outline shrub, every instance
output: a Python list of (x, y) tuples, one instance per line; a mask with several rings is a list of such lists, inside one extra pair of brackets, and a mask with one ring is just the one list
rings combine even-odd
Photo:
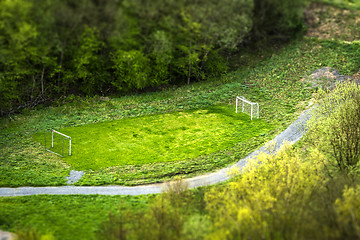
[(337, 168), (343, 172), (348, 172), (353, 170), (358, 165), (360, 158), (360, 87), (354, 83), (344, 83), (337, 86), (335, 90), (321, 99), (318, 105), (313, 112), (311, 121), (309, 123), (310, 130), (307, 136), (311, 143), (317, 146), (318, 148), (329, 156), (330, 160), (334, 160)]
[[(122, 207), (118, 214), (110, 213), (109, 216), (109, 220), (103, 222), (101, 229), (97, 233), (98, 238), (111, 240), (118, 239), (183, 239), (184, 234), (188, 234), (189, 229), (182, 230), (186, 219), (186, 214), (182, 211), (188, 203), (188, 196), (187, 185), (183, 182), (179, 180), (167, 185), (164, 193), (155, 197), (153, 202), (149, 203), (148, 207), (143, 211), (138, 212)], [(202, 219), (194, 219), (187, 220), (188, 223), (195, 221), (199, 221)], [(204, 223), (208, 223), (205, 219)], [(206, 229), (203, 230), (205, 233)]]
[(339, 218), (337, 218), (342, 237), (345, 239), (360, 239), (360, 187), (359, 185), (355, 188), (353, 187), (344, 189), (343, 198), (341, 199), (337, 199), (335, 203), (336, 210)]
[(36, 230), (31, 229), (27, 229), (25, 230), (21, 230), (17, 232), (16, 237), (15, 239), (20, 240), (54, 240), (54, 238), (51, 234), (47, 234), (43, 235), (36, 231)]
[(315, 150), (310, 154), (311, 161), (304, 162), (300, 160), (298, 153), (292, 150), (291, 145), (285, 145), (276, 156), (272, 155), (262, 154), (240, 175), (236, 176), (234, 181), (230, 183), (222, 190), (214, 189), (206, 195), (207, 207), (210, 215), (213, 220), (213, 230), (211, 237), (215, 239), (306, 239), (313, 236), (313, 229), (317, 227), (317, 222), (313, 217), (308, 207), (314, 192), (318, 190), (325, 180), (322, 174), (323, 165), (319, 159), (321, 159), (321, 154)]
[(97, 239), (114, 240), (122, 240), (129, 239), (132, 229), (132, 220), (136, 217), (135, 213), (131, 210), (127, 209), (122, 209), (120, 208), (119, 214), (109, 213), (109, 217), (108, 221), (102, 223), (101, 229), (96, 232), (97, 238)]
[(254, 21), (253, 32), (253, 38), (265, 38), (269, 35), (273, 37), (280, 38), (284, 37), (291, 36), (304, 29), (303, 16), (303, 10), (306, 5), (307, 1), (305, 0), (255, 0), (253, 23)]

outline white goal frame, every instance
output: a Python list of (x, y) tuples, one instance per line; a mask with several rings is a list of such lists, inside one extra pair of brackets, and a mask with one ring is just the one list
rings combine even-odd
[[(253, 117), (259, 118), (259, 104), (257, 102), (253, 102), (246, 100), (244, 96), (237, 96), (236, 99), (236, 113), (238, 113), (239, 99), (242, 103), (242, 112), (244, 112), (245, 108), (245, 104), (249, 104), (251, 107), (250, 116), (252, 121)], [(254, 114), (254, 110), (256, 110), (256, 113), (254, 117)], [(247, 113), (246, 111), (245, 113)]]
[(64, 141), (66, 138), (69, 139), (69, 154), (67, 155), (71, 156), (71, 137), (59, 132), (55, 130), (52, 129), (48, 131), (47, 132), (51, 132), (51, 148), (55, 147), (54, 146), (54, 133), (63, 136), (62, 151), (62, 155), (53, 151), (51, 151), (48, 147), (47, 149), (46, 139), (46, 130), (45, 133), (45, 149), (50, 152), (62, 157), (64, 157)]

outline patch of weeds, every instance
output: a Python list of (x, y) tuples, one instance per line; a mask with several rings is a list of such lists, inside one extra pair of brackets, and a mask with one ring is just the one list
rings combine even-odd
[(316, 2), (326, 4), (330, 6), (332, 6), (338, 9), (343, 9), (356, 10), (360, 10), (360, 2), (356, 0), (316, 0), (313, 2)]
[(3, 149), (0, 159), (1, 164), (0, 167), (0, 187), (38, 186), (53, 186), (66, 184), (65, 178), (69, 173), (69, 166), (52, 154), (44, 151), (43, 147), (37, 144), (31, 142), (26, 145), (21, 145), (19, 144), (10, 148)]
[[(309, 27), (308, 31), (306, 35), (310, 37), (315, 37), (319, 39), (326, 40), (334, 40), (332, 39), (347, 41), (351, 41), (358, 40), (360, 36), (360, 2), (355, 8), (355, 2), (352, 7), (350, 2), (342, 1), (320, 1), (324, 3), (312, 3), (309, 7), (306, 12), (307, 19), (307, 23)], [(341, 6), (339, 9), (339, 4)]]

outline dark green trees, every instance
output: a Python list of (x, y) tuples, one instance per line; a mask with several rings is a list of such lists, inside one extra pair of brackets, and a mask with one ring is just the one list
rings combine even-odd
[(188, 83), (216, 77), (228, 70), (221, 52), (236, 51), (237, 47), (253, 33), (286, 32), (296, 29), (301, 23), (301, 7), (303, 0), (290, 1), (270, 0), (263, 1), (251, 0), (226, 0), (222, 1), (210, 0), (191, 1), (187, 0), (107, 0), (103, 1), (93, 0), (72, 1), (68, 0), (0, 0), (0, 107), (2, 114), (22, 106), (35, 105), (38, 101), (72, 93), (88, 95), (116, 93), (168, 84)]

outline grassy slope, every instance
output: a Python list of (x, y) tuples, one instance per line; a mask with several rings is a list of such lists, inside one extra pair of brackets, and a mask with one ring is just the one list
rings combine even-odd
[[(86, 101), (81, 104), (69, 104), (62, 108), (51, 108), (44, 112), (38, 111), (16, 116), (17, 121), (13, 123), (2, 123), (6, 128), (2, 127), (1, 169), (0, 173), (2, 184), (10, 184), (18, 181), (19, 185), (26, 184), (29, 178), (35, 181), (38, 174), (47, 175), (35, 184), (44, 184), (48, 178), (62, 184), (61, 174), (66, 175), (69, 167), (64, 163), (59, 163), (59, 159), (50, 154), (44, 152), (39, 145), (31, 142), (31, 135), (48, 127), (75, 125), (102, 120), (116, 119), (132, 115), (143, 115), (156, 112), (170, 112), (175, 110), (197, 106), (201, 107), (218, 103), (220, 98), (224, 103), (228, 99), (225, 94), (233, 94), (242, 89), (246, 89), (250, 98), (252, 93), (269, 91), (268, 100), (263, 100), (263, 104), (273, 102), (274, 110), (269, 105), (268, 109), (264, 109), (262, 113), (268, 113), (265, 118), (273, 118), (277, 115), (282, 115), (284, 122), (280, 125), (279, 130), (295, 118), (297, 113), (305, 107), (285, 100), (295, 97), (294, 101), (308, 98), (308, 90), (294, 88), (294, 92), (286, 92), (289, 88), (287, 84), (293, 82), (298, 82), (306, 74), (322, 66), (328, 66), (336, 68), (343, 74), (353, 74), (359, 71), (360, 64), (358, 43), (349, 44), (342, 40), (349, 40), (346, 36), (342, 36), (341, 40), (324, 38), (312, 39), (306, 38), (300, 41), (296, 41), (272, 54), (259, 54), (263, 61), (253, 65), (250, 61), (259, 62), (258, 56), (242, 57), (237, 61), (240, 65), (245, 63), (249, 66), (229, 75), (229, 84), (215, 83), (202, 83), (162, 92), (148, 94), (141, 96), (125, 97), (120, 100), (116, 99), (104, 102), (93, 99)], [(121, 198), (131, 207), (131, 203), (139, 208), (145, 207), (146, 197), (76, 196), (31, 196), (12, 198), (0, 198), (0, 229), (16, 231), (16, 227), (23, 229), (27, 227), (34, 228), (43, 233), (50, 231), (59, 239), (73, 239), (72, 233), (87, 239), (94, 238), (94, 231), (100, 227), (100, 220), (106, 219), (106, 211), (116, 209)], [(6, 171), (10, 172), (8, 177), (14, 179), (5, 181), (3, 177)], [(16, 176), (21, 171), (22, 175), (28, 175), (22, 180)], [(260, 85), (266, 88), (251, 89), (252, 87)], [(351, 32), (360, 33), (359, 26)], [(271, 99), (272, 93), (276, 98)], [(195, 99), (189, 102), (188, 98)], [(134, 109), (139, 103), (140, 107)]]

